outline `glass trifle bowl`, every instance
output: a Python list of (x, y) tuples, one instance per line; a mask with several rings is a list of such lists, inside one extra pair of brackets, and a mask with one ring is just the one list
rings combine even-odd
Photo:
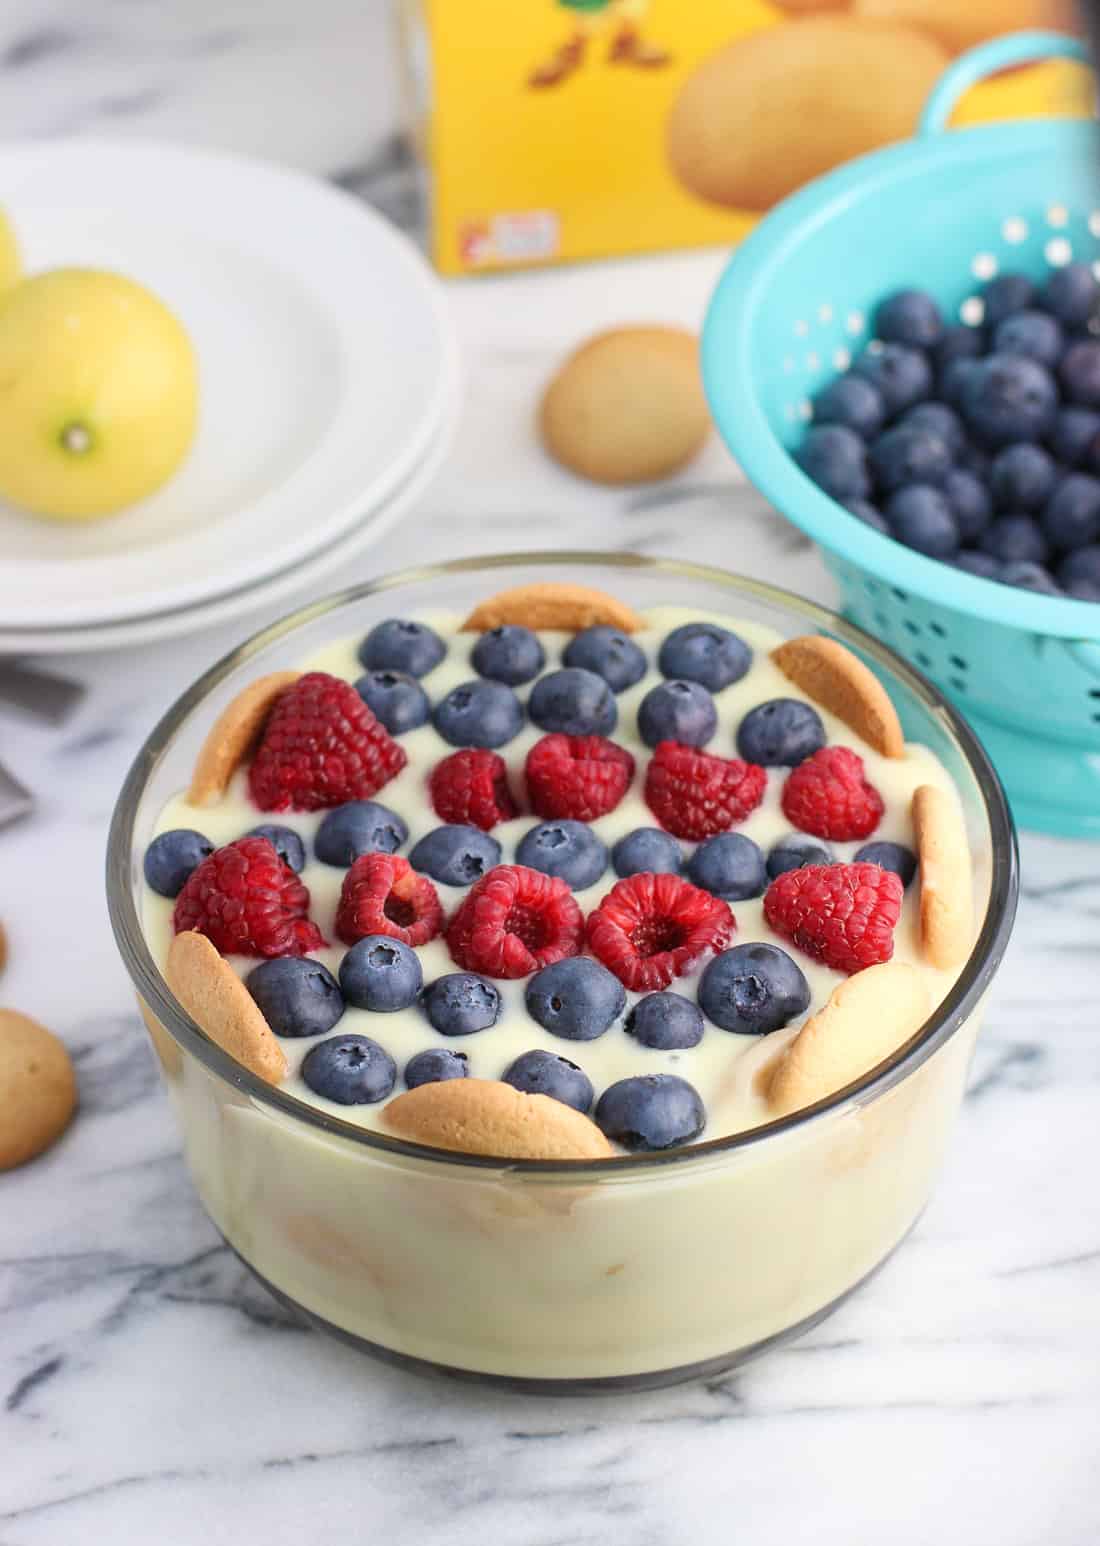
[[(525, 1390), (561, 1393), (644, 1388), (723, 1371), (817, 1323), (884, 1262), (921, 1214), (938, 1171), (959, 1106), (987, 992), (1008, 941), (1017, 897), (1016, 840), (1001, 787), (978, 741), (943, 697), (896, 654), (827, 610), (768, 585), (690, 562), (599, 553), (534, 553), (454, 562), (392, 574), (308, 607), (256, 635), (208, 671), (164, 714), (137, 756), (120, 795), (110, 832), (107, 879), (112, 924), (182, 1130), (186, 1160), (204, 1208), (227, 1242), (270, 1291), (313, 1323), (381, 1358)], [(862, 1078), (802, 1109), (678, 1148), (584, 1160), (510, 1159), (427, 1146), (354, 1122), (329, 1103), (315, 1104), (248, 1071), (205, 1034), (168, 989), (150, 942), (142, 859), (167, 803), (187, 784), (197, 751), (217, 713), (259, 675), (290, 669), (390, 617), (462, 616), (492, 592), (547, 580), (595, 586), (641, 611), (673, 605), (789, 637), (830, 636), (862, 657), (890, 693), (906, 738), (933, 752), (959, 793), (972, 855), (976, 942), (923, 1027)]]

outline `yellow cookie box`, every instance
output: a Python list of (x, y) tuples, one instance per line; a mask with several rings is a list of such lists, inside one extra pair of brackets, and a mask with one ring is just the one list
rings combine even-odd
[[(491, 272), (561, 261), (738, 241), (764, 212), (798, 185), (850, 157), (912, 134), (926, 91), (955, 54), (989, 37), (1022, 27), (1072, 27), (1072, 0), (669, 0), (398, 0), (399, 29), (414, 141), (426, 174), (432, 256), (443, 274)], [(1091, 83), (1081, 66), (1049, 61), (1005, 73), (974, 88), (960, 104), (955, 123), (1054, 113), (1084, 115), (1091, 111)]]

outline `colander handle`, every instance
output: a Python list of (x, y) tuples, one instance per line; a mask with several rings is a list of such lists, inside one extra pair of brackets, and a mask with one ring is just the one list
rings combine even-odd
[(1064, 57), (1087, 63), (1089, 57), (1084, 44), (1068, 35), (1051, 31), (1033, 30), (1012, 33), (978, 46), (959, 56), (942, 74), (925, 103), (918, 126), (918, 137), (925, 137), (942, 131), (959, 99), (969, 89), (987, 76), (1006, 68), (1050, 57)]

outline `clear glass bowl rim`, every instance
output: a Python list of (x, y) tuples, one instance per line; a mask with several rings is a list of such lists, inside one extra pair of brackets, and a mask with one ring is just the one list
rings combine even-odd
[[(121, 788), (108, 835), (106, 874), (108, 910), (117, 945), (138, 995), (181, 1047), (217, 1077), (266, 1107), (326, 1134), (383, 1154), (434, 1163), (576, 1180), (581, 1172), (607, 1180), (639, 1170), (652, 1174), (656, 1167), (700, 1165), (871, 1103), (911, 1076), (962, 1027), (983, 997), (1005, 951), (1014, 919), (1019, 885), (1016, 834), (1004, 790), (982, 746), (965, 721), (932, 684), (891, 649), (825, 607), (767, 583), (691, 561), (621, 552), (539, 550), (466, 558), (395, 571), (311, 603), (255, 633), (209, 668), (165, 712), (140, 748)], [(232, 671), (299, 628), (365, 598), (413, 584), (509, 567), (632, 568), (717, 586), (784, 611), (855, 646), (907, 686), (955, 740), (978, 785), (990, 829), (992, 860), (989, 904), (977, 941), (954, 987), (914, 1037), (860, 1079), (814, 1105), (744, 1132), (674, 1150), (593, 1160), (519, 1160), (444, 1150), (389, 1137), (343, 1120), (283, 1092), (247, 1071), (205, 1035), (169, 992), (145, 941), (131, 878), (134, 825), (146, 784), (182, 723)]]

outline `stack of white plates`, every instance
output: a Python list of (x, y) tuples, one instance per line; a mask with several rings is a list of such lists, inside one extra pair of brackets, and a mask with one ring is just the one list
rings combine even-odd
[(86, 525), (42, 521), (0, 504), (0, 652), (24, 654), (114, 647), (166, 637), (239, 617), (306, 587), (378, 537), (433, 477), (450, 443), (458, 405), (457, 349), (438, 283), (409, 241), (360, 202), (302, 174), (238, 156), (150, 144), (79, 141), (0, 147), (0, 200), (17, 232), (27, 269), (82, 265), (116, 270), (148, 286), (180, 316), (197, 350), (200, 374), (200, 427), (187, 463), (163, 489), (119, 516)]

